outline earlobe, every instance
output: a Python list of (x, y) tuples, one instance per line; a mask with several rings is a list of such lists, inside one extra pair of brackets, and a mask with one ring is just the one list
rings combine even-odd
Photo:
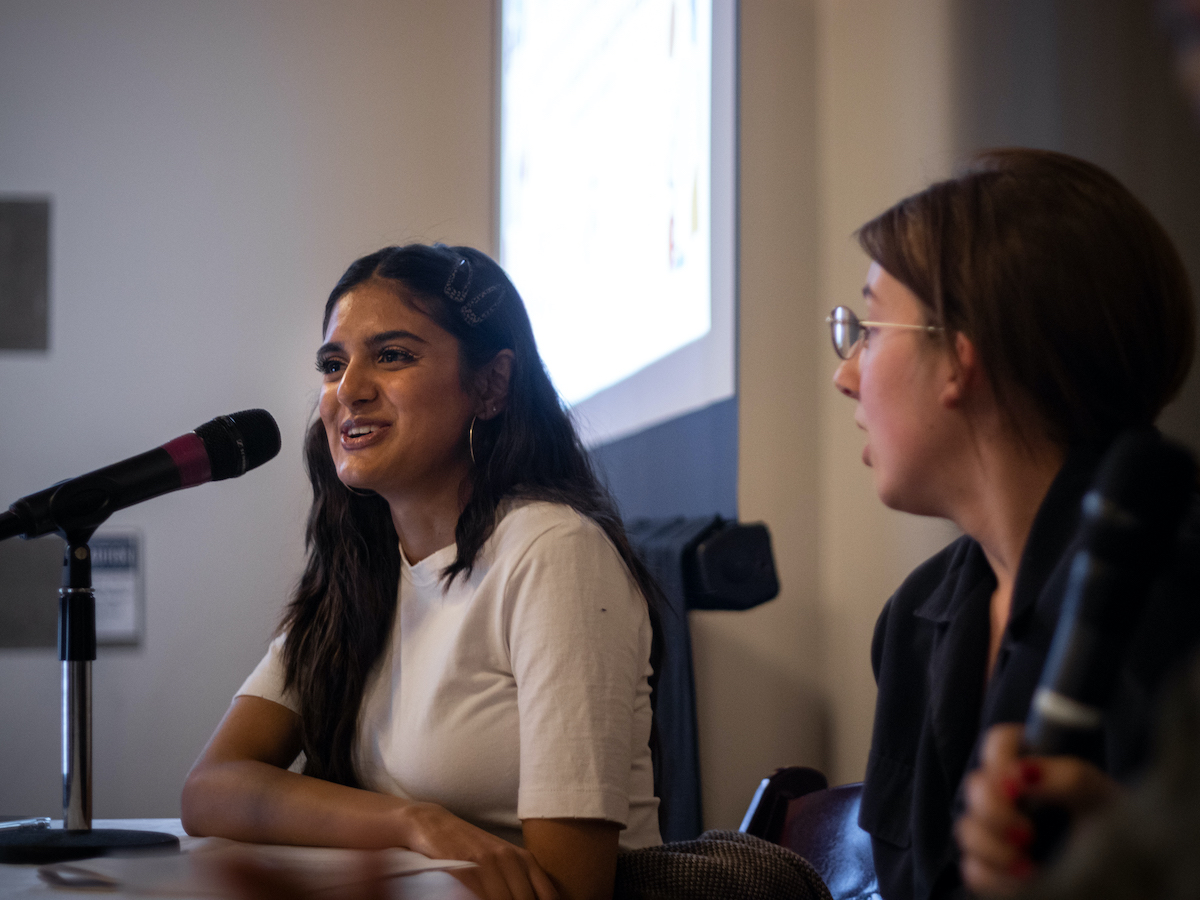
[(480, 370), (476, 377), (477, 403), (476, 415), (483, 420), (488, 420), (501, 413), (506, 407), (514, 357), (513, 350), (503, 349), (497, 353), (495, 357)]
[(946, 408), (951, 409), (960, 407), (968, 397), (980, 374), (978, 354), (973, 342), (962, 332), (956, 332), (954, 338), (953, 356), (950, 360), (951, 371), (942, 392), (941, 401)]

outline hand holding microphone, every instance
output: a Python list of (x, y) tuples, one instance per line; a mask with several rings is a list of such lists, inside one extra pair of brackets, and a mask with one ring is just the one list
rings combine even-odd
[(1033, 842), (1042, 823), (1040, 815), (1030, 813), (1030, 807), (1054, 809), (1073, 820), (1105, 807), (1119, 790), (1116, 782), (1093, 764), (1074, 756), (1031, 757), (1024, 754), (1024, 725), (1010, 723), (991, 726), (984, 736), (980, 766), (965, 778), (963, 790), (966, 812), (955, 824), (955, 835), (961, 851), (961, 867), (964, 884), (975, 894), (987, 896), (1011, 896), (1027, 888), (1029, 880), (1036, 872)]
[(1087, 759), (1099, 757), (1105, 711), (1111, 702), (1130, 641), (1136, 631), (1152, 585), (1173, 549), (1180, 524), (1195, 495), (1196, 465), (1188, 452), (1147, 429), (1126, 433), (1113, 444), (1083, 502), (1083, 516), (1055, 633), (1024, 728), (1015, 724), (993, 726), (985, 736), (981, 766), (965, 780), (966, 813), (956, 824), (964, 881), (977, 893), (1006, 894), (1016, 891), (1033, 872), (1033, 862), (1045, 859), (1060, 844), (1072, 817), (1105, 805), (1117, 789), (1114, 781)]
[(112, 512), (178, 489), (239, 476), (273, 458), (280, 451), (280, 432), (272, 416), (263, 409), (252, 409), (214, 418), (201, 426), (150, 451), (62, 482), (18, 500), (0, 515), (0, 540), (19, 535), (27, 540), (54, 532), (90, 531), (106, 520)]

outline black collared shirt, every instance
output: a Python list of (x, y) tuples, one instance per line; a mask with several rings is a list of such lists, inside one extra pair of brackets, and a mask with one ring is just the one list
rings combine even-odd
[[(978, 542), (963, 536), (916, 569), (884, 606), (875, 630), (871, 655), (878, 688), (873, 735), (859, 824), (871, 834), (881, 892), (886, 900), (941, 898), (963, 893), (952, 826), (964, 774), (977, 765), (979, 737), (993, 723), (1024, 721), (1057, 623), (1081, 515), (1081, 500), (1091, 483), (1097, 456), (1075, 451), (1055, 479), (1035, 518), (1014, 583), (1011, 614), (990, 681), (986, 676), (990, 623), (990, 599), (997, 582)], [(1126, 779), (1138, 769), (1146, 753), (1155, 696), (1160, 683), (1200, 642), (1200, 501), (1193, 504), (1170, 563), (1150, 593), (1104, 726), (1104, 746), (1094, 761), (1117, 779)]]

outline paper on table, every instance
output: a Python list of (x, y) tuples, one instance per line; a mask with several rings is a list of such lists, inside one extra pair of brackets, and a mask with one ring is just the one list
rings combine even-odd
[(43, 880), (59, 886), (116, 888), (133, 893), (197, 896), (222, 894), (222, 888), (214, 881), (213, 872), (223, 855), (248, 860), (302, 882), (312, 893), (362, 882), (363, 853), (377, 853), (376, 871), (379, 877), (389, 878), (426, 871), (455, 869), (474, 866), (468, 862), (431, 859), (417, 852), (395, 848), (377, 851), (330, 848), (248, 844), (217, 838), (206, 838), (189, 853), (98, 858), (43, 866), (37, 871)]

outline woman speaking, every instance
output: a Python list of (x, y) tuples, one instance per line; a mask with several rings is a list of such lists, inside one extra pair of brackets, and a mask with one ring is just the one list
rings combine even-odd
[[(636, 557), (542, 366), (523, 304), (501, 268), (471, 248), (413, 245), (386, 248), (351, 264), (328, 298), (316, 364), (324, 385), (304, 450), (314, 497), (307, 525), (307, 565), (270, 651), (243, 686), (185, 782), (182, 819), (188, 832), (261, 842), (356, 847), (406, 847), (436, 858), (476, 861), (471, 887), (486, 898), (611, 897), (618, 849), (660, 844), (650, 751), (651, 579)], [(303, 751), (303, 774), (288, 770)]]

